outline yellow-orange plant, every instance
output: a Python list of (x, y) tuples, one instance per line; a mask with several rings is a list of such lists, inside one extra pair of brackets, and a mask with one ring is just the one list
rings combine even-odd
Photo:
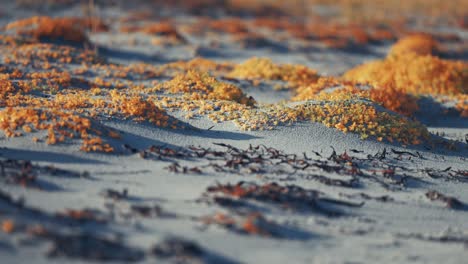
[(350, 80), (358, 82), (367, 82), (377, 87), (391, 87), (400, 91), (416, 95), (454, 95), (468, 92), (468, 66), (466, 62), (445, 60), (429, 55), (421, 56), (414, 53), (405, 53), (407, 54), (390, 56), (384, 60), (374, 61), (355, 67), (344, 74), (344, 78)]
[(186, 42), (185, 38), (181, 35), (174, 24), (170, 22), (155, 22), (157, 23), (152, 23), (142, 26), (124, 26), (120, 28), (121, 31), (126, 32), (134, 33), (135, 32), (140, 32), (153, 35), (166, 37), (176, 42), (184, 43)]
[(87, 151), (95, 151), (112, 152), (113, 148), (109, 145), (103, 142), (102, 139), (90, 138), (91, 134), (100, 134), (101, 132), (93, 127), (90, 119), (58, 110), (42, 110), (29, 107), (19, 107), (15, 108), (9, 107), (0, 111), (0, 129), (4, 132), (7, 137), (15, 137), (20, 136), (24, 133), (30, 133), (36, 130), (47, 130), (47, 144), (54, 144), (65, 141), (66, 138), (79, 138), (83, 139), (83, 144), (81, 149)]
[(400, 39), (392, 46), (389, 52), (389, 56), (396, 55), (403, 55), (407, 53), (415, 53), (419, 55), (433, 55), (439, 51), (439, 45), (436, 39), (429, 34), (421, 33), (416, 33), (418, 34), (413, 34)]
[(94, 26), (98, 26), (102, 29), (103, 25), (98, 25), (94, 22), (90, 20), (75, 18), (64, 17), (60, 18), (54, 18), (46, 16), (35, 16), (33, 17), (12, 22), (6, 25), (6, 30), (16, 29), (21, 34), (29, 35), (39, 40), (46, 39), (56, 39), (79, 43), (81, 44), (89, 42), (85, 29)]
[(192, 99), (213, 99), (234, 101), (242, 104), (251, 105), (255, 103), (253, 99), (246, 96), (241, 89), (234, 85), (229, 83), (219, 81), (214, 77), (205, 72), (204, 73), (191, 70), (185, 73), (176, 75), (173, 79), (167, 82), (163, 86), (171, 93), (183, 93), (190, 94)]
[[(345, 81), (330, 77), (321, 78), (314, 84), (299, 88), (297, 93), (293, 98), (294, 101), (310, 100), (327, 101), (347, 100), (363, 98), (368, 99), (388, 109), (407, 116), (411, 115), (419, 109), (416, 98), (408, 93), (398, 90), (393, 87), (366, 87), (364, 85), (348, 81)], [(327, 91), (327, 89), (332, 89), (332, 91)]]
[(308, 85), (317, 81), (319, 77), (316, 71), (312, 70), (307, 67), (302, 65), (286, 64), (275, 64), (270, 59), (264, 58), (258, 58), (254, 57), (234, 67), (234, 69), (227, 75), (232, 78), (249, 79), (281, 80), (290, 83), (293, 88), (302, 85)]

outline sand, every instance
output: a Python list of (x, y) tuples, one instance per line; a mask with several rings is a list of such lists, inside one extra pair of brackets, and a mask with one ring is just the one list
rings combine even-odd
[[(5, 220), (13, 220), (16, 227), (13, 232), (0, 232), (0, 263), (85, 263), (102, 261), (148, 263), (155, 262), (224, 263), (464, 263), (468, 255), (468, 234), (467, 149), (464, 136), (468, 133), (466, 118), (454, 118), (452, 122), (433, 121), (426, 123), (430, 131), (456, 141), (456, 150), (426, 145), (409, 146), (372, 139), (362, 140), (357, 134), (341, 132), (318, 123), (299, 122), (265, 131), (243, 131), (230, 122), (215, 123), (203, 116), (183, 120), (183, 111), (169, 112), (191, 126), (185, 129), (160, 128), (149, 123), (114, 117), (102, 120), (102, 124), (119, 132), (123, 137), (114, 143), (119, 146), (126, 144), (136, 149), (135, 153), (122, 147), (115, 153), (87, 153), (79, 150), (79, 139), (51, 146), (43, 142), (33, 143), (31, 139), (43, 132), (12, 138), (0, 137), (0, 159), (4, 162), (9, 159), (30, 161), (37, 170), (37, 189), (0, 181), (1, 193), (24, 201), (23, 207), (0, 198), (0, 220), (5, 231)], [(101, 55), (114, 62), (126, 65), (136, 61), (157, 65), (166, 62), (200, 56), (218, 61), (241, 62), (253, 56), (267, 57), (278, 63), (301, 63), (325, 75), (338, 75), (358, 64), (385, 56), (390, 44), (370, 45), (365, 53), (339, 51), (322, 48), (306, 51), (299, 49), (286, 52), (274, 48), (210, 47), (202, 43), (203, 39), (193, 39), (190, 45), (179, 45), (166, 47), (151, 45), (147, 37), (138, 33), (133, 36), (109, 32), (89, 34), (92, 42), (100, 47)], [(321, 205), (317, 208), (303, 200), (298, 205), (288, 200), (272, 201), (210, 193), (207, 188), (219, 184), (236, 184), (241, 181), (261, 185), (275, 182), (283, 186), (291, 185), (320, 192), (319, 196), (334, 200), (316, 202)], [(149, 154), (143, 159), (140, 152), (153, 146), (187, 151), (191, 147), (224, 151), (228, 149), (215, 143), (222, 143), (244, 151), (251, 146), (260, 146), (266, 161), (230, 168), (227, 159), (213, 156), (202, 157), (190, 156), (175, 157)], [(239, 85), (245, 93), (262, 103), (278, 103), (291, 97), (290, 91), (275, 91), (273, 81), (254, 88), (249, 82), (241, 81)], [(201, 252), (186, 247), (179, 251), (173, 249), (166, 255), (152, 253), (155, 245), (171, 237), (191, 241), (201, 248)], [(273, 148), (315, 164), (305, 169), (295, 168), (265, 154), (266, 148)], [(16, 8), (5, 4), (1, 23), (32, 15), (34, 11)], [(211, 222), (207, 219), (220, 214), (240, 219), (240, 230)], [(56, 216), (70, 209), (81, 210), (94, 209), (91, 219), (83, 220)], [(253, 214), (262, 214), (258, 226), (265, 231), (242, 232), (243, 221)], [(77, 14), (79, 6), (40, 12), (56, 16)], [(93, 246), (91, 239), (105, 238), (127, 248)], [(102, 7), (101, 13), (108, 17), (124, 15), (125, 10), (114, 7)], [(350, 187), (327, 183), (314, 176), (354, 182)], [(70, 248), (73, 241), (80, 240), (73, 235), (90, 235), (90, 240), (82, 240), (82, 247)], [(457, 199), (449, 202), (439, 195), (434, 201), (428, 198), (430, 190)], [(147, 214), (132, 211), (132, 206), (158, 207)], [(39, 224), (58, 236), (30, 231)], [(229, 197), (234, 204), (217, 202), (216, 197)], [(64, 170), (52, 174), (47, 165)], [(333, 165), (335, 169), (320, 168), (317, 164)], [(136, 39), (136, 47), (128, 44), (131, 38)], [(350, 168), (358, 168), (363, 172), (354, 174)], [(108, 197), (110, 188), (118, 198)], [(466, 40), (466, 30), (458, 34)], [(171, 169), (176, 162), (179, 173)], [(211, 164), (219, 164), (218, 172)], [(198, 167), (201, 172), (188, 169)], [(438, 141), (444, 138), (432, 135)], [(235, 201), (247, 204), (236, 205)]]

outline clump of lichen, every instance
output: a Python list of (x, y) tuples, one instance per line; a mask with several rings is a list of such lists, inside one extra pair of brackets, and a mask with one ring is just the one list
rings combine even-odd
[(162, 66), (162, 70), (169, 71), (173, 71), (177, 73), (182, 73), (186, 72), (190, 70), (196, 70), (202, 72), (207, 72), (213, 75), (214, 74), (219, 75), (228, 73), (234, 67), (232, 63), (226, 62), (218, 62), (208, 59), (200, 57), (195, 58), (187, 61), (178, 61), (169, 63)]
[(234, 101), (246, 105), (253, 105), (255, 101), (244, 94), (241, 89), (234, 85), (229, 83), (219, 81), (214, 77), (205, 72), (189, 70), (188, 72), (176, 75), (173, 79), (163, 84), (164, 89), (171, 93), (180, 93), (189, 94), (191, 99), (196, 100), (206, 99), (215, 100), (213, 99)]
[(387, 58), (363, 64), (352, 69), (345, 73), (343, 77), (346, 81), (366, 83), (374, 87), (370, 89), (368, 97), (372, 100), (380, 103), (387, 108), (400, 113), (408, 115), (417, 110), (416, 99), (421, 96), (428, 96), (437, 101), (452, 100), (456, 101), (455, 108), (459, 111), (461, 116), (465, 116), (465, 100), (458, 99), (468, 93), (468, 63), (461, 61), (444, 60), (433, 55), (438, 49), (437, 41), (428, 34), (416, 34), (403, 39), (396, 43), (392, 48)]
[[(141, 32), (147, 34), (166, 38), (170, 42), (174, 44), (178, 44), (187, 43), (187, 41), (179, 32), (174, 24), (169, 22), (160, 22), (156, 23), (152, 23), (141, 26), (123, 26), (120, 30), (124, 32), (130, 32), (132, 33), (137, 32)], [(158, 40), (153, 43), (158, 44)]]
[(376, 87), (392, 87), (397, 90), (415, 95), (452, 95), (468, 93), (468, 66), (465, 62), (444, 60), (430, 55), (421, 56), (414, 53), (406, 53), (403, 55), (391, 55), (385, 59), (364, 64), (350, 70), (344, 74), (344, 78), (352, 81), (369, 83)]
[(420, 55), (432, 55), (436, 54), (439, 50), (439, 44), (436, 39), (429, 34), (421, 33), (416, 33), (418, 34), (413, 34), (402, 38), (395, 43), (391, 48), (389, 52), (390, 55), (403, 55), (409, 53), (414, 53)]
[[(87, 152), (91, 151), (102, 152), (111, 152), (114, 150), (109, 144), (104, 142), (99, 136), (105, 132), (102, 128), (96, 128), (90, 119), (79, 115), (55, 109), (46, 110), (29, 107), (8, 107), (0, 112), (0, 129), (3, 130), (7, 137), (16, 137), (21, 136), (25, 133), (30, 133), (36, 131), (47, 130), (47, 144), (54, 144), (63, 142), (67, 139), (80, 138), (84, 141), (80, 149)], [(110, 130), (106, 132), (113, 135), (119, 135), (115, 132)], [(39, 139), (33, 138), (34, 142)]]
[(318, 82), (311, 85), (299, 88), (297, 93), (293, 98), (294, 101), (312, 100), (321, 101), (332, 101), (358, 99), (368, 99), (390, 110), (404, 115), (409, 116), (418, 110), (417, 98), (409, 94), (396, 89), (390, 86), (377, 88), (360, 84), (353, 82), (340, 80), (336, 78), (326, 77), (328, 78), (321, 78)]
[(29, 18), (12, 22), (6, 25), (5, 30), (11, 30), (15, 29), (20, 35), (27, 35), (36, 39), (45, 41), (58, 40), (82, 44), (85, 44), (89, 42), (86, 32), (86, 30), (106, 31), (109, 28), (103, 22), (96, 18), (86, 18), (68, 17), (54, 18), (46, 16), (36, 16)]
[(288, 82), (292, 88), (302, 85), (307, 85), (317, 81), (319, 77), (316, 71), (312, 70), (307, 67), (302, 65), (286, 64), (275, 64), (270, 59), (264, 58), (258, 58), (254, 57), (234, 67), (234, 69), (227, 75), (233, 78), (254, 80), (258, 79), (271, 80), (278, 80)]
[(419, 144), (426, 140), (429, 140), (429, 133), (425, 127), (419, 123), (398, 115), (394, 115), (384, 111), (377, 110), (377, 108), (371, 104), (353, 101), (343, 100), (334, 102), (323, 102), (319, 104), (306, 104), (299, 107), (300, 115), (306, 117), (315, 122), (320, 122), (329, 127), (333, 127), (344, 132), (351, 132), (359, 134), (362, 139), (373, 137), (380, 141), (385, 139), (391, 142), (396, 141), (405, 144)]

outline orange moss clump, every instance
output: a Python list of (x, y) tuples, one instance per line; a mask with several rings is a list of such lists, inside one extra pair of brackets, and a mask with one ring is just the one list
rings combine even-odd
[(188, 61), (178, 61), (167, 64), (163, 66), (164, 69), (177, 70), (185, 72), (191, 70), (196, 69), (197, 71), (208, 72), (212, 73), (213, 72), (227, 72), (233, 69), (233, 63), (224, 62), (220, 63), (215, 61), (200, 57), (195, 58)]
[[(418, 110), (419, 110), (417, 99), (413, 96), (409, 94), (396, 89), (393, 87), (385, 87), (380, 89), (370, 88), (368, 96), (371, 100), (379, 104), (388, 109), (407, 116), (410, 116)], [(364, 97), (367, 97), (365, 94)]]
[(7, 219), (9, 220), (4, 220), (2, 223), (2, 231), (8, 234), (13, 233), (15, 229), (15, 225), (14, 221)]
[(42, 72), (34, 72), (26, 74), (26, 78), (31, 79), (31, 86), (36, 89), (40, 88), (41, 89), (58, 90), (62, 88), (69, 87), (71, 84), (72, 79), (70, 74), (67, 72), (59, 72), (54, 69), (52, 71)]
[(344, 74), (344, 79), (360, 82), (367, 82), (376, 87), (382, 87), (383, 90), (386, 87), (391, 87), (397, 90), (415, 95), (454, 95), (468, 92), (468, 67), (467, 63), (460, 61), (449, 61), (428, 55), (422, 56), (412, 53), (408, 53), (404, 55), (391, 56), (385, 59), (364, 64), (350, 70)]
[(337, 10), (336, 18), (342, 20), (363, 23), (387, 23), (390, 21), (398, 21), (410, 17), (419, 21), (436, 21), (445, 23), (454, 24), (460, 19), (465, 17), (468, 4), (466, 0), (452, 0), (448, 1), (434, 0), (417, 0), (405, 1), (383, 0), (305, 0), (311, 4), (315, 4), (326, 5)]
[(68, 19), (79, 25), (83, 28), (93, 32), (106, 32), (110, 29), (108, 25), (103, 21), (99, 18), (93, 17), (87, 17), (83, 18), (77, 17), (72, 17)]
[(303, 118), (307, 118), (313, 121), (322, 123), (328, 127), (333, 127), (345, 133), (352, 132), (359, 134), (363, 140), (371, 136), (376, 138), (379, 142), (385, 139), (391, 142), (396, 141), (405, 144), (419, 144), (423, 141), (429, 140), (429, 133), (425, 127), (419, 123), (408, 120), (406, 118), (385, 112), (378, 111), (373, 105), (364, 103), (355, 103), (345, 100), (334, 102), (327, 102), (320, 104), (310, 104), (302, 105), (297, 108), (298, 115)]
[(143, 26), (124, 26), (120, 28), (121, 31), (129, 33), (140, 32), (147, 34), (166, 37), (174, 42), (179, 43), (186, 43), (186, 39), (180, 34), (175, 25), (169, 22), (160, 22), (158, 23), (153, 23)]
[(0, 129), (4, 132), (6, 137), (15, 137), (23, 135), (20, 129), (26, 133), (30, 133), (36, 130), (48, 130), (47, 143), (52, 145), (60, 142), (64, 142), (66, 138), (80, 138), (84, 140), (82, 150), (89, 151), (99, 151), (110, 152), (114, 150), (108, 144), (104, 144), (101, 140), (90, 139), (90, 134), (102, 134), (99, 130), (92, 127), (91, 120), (87, 118), (58, 110), (41, 110), (28, 107), (18, 107), (16, 108), (8, 107), (0, 112)]
[[(378, 88), (371, 87), (369, 88), (361, 86), (352, 82), (340, 81), (334, 78), (322, 78), (315, 84), (307, 87), (301, 88), (298, 94), (292, 99), (296, 101), (306, 100), (329, 101), (349, 100), (363, 98), (368, 99), (390, 110), (404, 115), (409, 116), (418, 110), (417, 99), (413, 96), (392, 87)], [(332, 91), (325, 91), (330, 88), (337, 88)]]
[(389, 56), (396, 55), (403, 55), (407, 53), (415, 53), (419, 55), (433, 55), (439, 51), (439, 45), (436, 39), (430, 35), (422, 33), (410, 35), (399, 40), (394, 44), (389, 52)]
[(60, 18), (55, 18), (44, 16), (35, 16), (33, 17), (13, 22), (6, 25), (5, 29), (8, 30), (16, 29), (18, 33), (31, 36), (39, 40), (60, 40), (83, 44), (88, 43), (88, 39), (85, 30), (91, 28), (96, 28), (101, 30), (108, 29), (102, 22), (98, 23), (97, 20), (90, 20), (83, 18), (70, 18), (66, 17)]
[(213, 20), (208, 22), (207, 26), (213, 30), (221, 32), (224, 32), (232, 34), (246, 33), (248, 32), (248, 28), (244, 21), (241, 19), (230, 18), (226, 18), (226, 19)]
[(102, 138), (98, 137), (93, 137), (95, 138), (88, 138), (83, 140), (83, 144), (80, 148), (80, 150), (87, 152), (105, 152), (107, 153), (115, 151), (114, 150), (109, 144), (104, 144)]
[(258, 58), (254, 57), (235, 67), (228, 75), (230, 77), (244, 79), (258, 79), (277, 80), (281, 80), (289, 83), (293, 88), (302, 85), (307, 85), (315, 82), (318, 80), (319, 76), (316, 71), (310, 69), (303, 65), (283, 64), (282, 65), (274, 64), (270, 59), (264, 58)]
[(5, 80), (1, 80), (0, 78), (0, 106), (6, 106), (8, 103), (8, 99), (13, 95), (25, 93), (29, 92), (31, 89), (30, 87), (25, 85), (21, 85), (18, 83), (14, 83), (14, 82), (7, 79)]
[(91, 17), (82, 18), (78, 17), (69, 17), (53, 18), (46, 16), (33, 16), (33, 17), (12, 22), (6, 25), (6, 30), (22, 28), (33, 26), (38, 26), (41, 24), (49, 23), (54, 24), (59, 24), (68, 25), (73, 24), (76, 26), (86, 30), (92, 30), (97, 32), (108, 31), (110, 27), (99, 18)]
[(256, 102), (252, 98), (248, 98), (242, 91), (242, 90), (235, 85), (219, 81), (214, 77), (206, 73), (191, 70), (186, 73), (177, 75), (170, 81), (166, 82), (163, 86), (171, 93), (182, 93), (189, 94), (193, 100), (208, 99), (213, 100), (213, 99), (233, 101), (247, 105), (252, 105)]
[[(278, 125), (289, 124), (300, 121), (307, 121), (318, 122), (330, 127), (335, 128), (345, 133), (350, 132), (359, 134), (363, 140), (371, 136), (380, 141), (384, 140), (400, 142), (404, 144), (418, 144), (425, 141), (430, 141), (429, 133), (426, 128), (422, 125), (405, 117), (387, 112), (381, 109), (369, 101), (359, 100), (359, 96), (346, 92), (337, 93), (338, 97), (329, 99), (325, 98), (316, 102), (304, 102), (293, 106), (281, 105), (269, 105), (260, 109), (254, 108), (237, 109), (233, 113), (228, 107), (220, 110), (223, 114), (221, 117), (216, 113), (209, 114), (208, 116), (220, 121), (231, 120), (243, 130), (258, 130), (271, 129)], [(237, 195), (242, 195), (242, 190), (238, 190)], [(329, 95), (324, 92), (323, 95)]]
[(336, 78), (332, 77), (320, 77), (317, 81), (306, 85), (300, 86), (295, 90), (296, 94), (291, 100), (297, 101), (314, 99), (315, 96), (324, 89), (336, 87), (341, 86), (350, 87), (354, 86), (352, 82), (341, 81)]
[(103, 59), (98, 57), (94, 51), (85, 49), (81, 49), (70, 46), (60, 45), (55, 45), (47, 43), (34, 43), (30, 44), (24, 44), (13, 48), (10, 53), (5, 54), (5, 63), (16, 64), (20, 64), (24, 66), (32, 64), (37, 65), (43, 69), (48, 69), (51, 65), (51, 63), (58, 62), (66, 64), (72, 63), (81, 64), (85, 64), (104, 63)]
[(111, 104), (109, 107), (114, 110), (118, 114), (122, 114), (127, 117), (131, 117), (138, 121), (147, 121), (162, 127), (167, 127), (169, 124), (169, 117), (164, 110), (158, 107), (153, 103), (148, 100), (145, 100), (139, 96), (129, 96), (124, 93), (113, 90), (110, 93), (111, 100)]

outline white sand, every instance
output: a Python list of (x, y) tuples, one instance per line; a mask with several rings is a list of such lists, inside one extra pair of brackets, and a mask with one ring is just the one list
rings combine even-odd
[[(111, 120), (103, 123), (124, 133), (122, 142), (142, 150), (152, 145), (166, 145), (173, 148), (195, 146), (223, 149), (212, 143), (225, 143), (240, 148), (263, 144), (289, 153), (318, 158), (312, 151), (320, 152), (325, 160), (332, 152), (332, 145), (338, 154), (345, 152), (357, 157), (372, 155), (386, 148), (389, 153), (386, 162), (413, 170), (409, 173), (397, 168), (397, 175), (408, 174), (420, 180), (410, 180), (406, 186), (395, 186), (397, 190), (386, 190), (370, 179), (360, 179), (362, 185), (357, 188), (346, 188), (326, 185), (317, 181), (304, 179), (293, 175), (289, 181), (284, 181), (286, 175), (218, 173), (208, 170), (202, 174), (182, 174), (172, 173), (165, 169), (171, 162), (141, 159), (138, 154), (96, 154), (79, 152), (79, 142), (50, 146), (43, 143), (32, 143), (31, 136), (10, 139), (0, 138), (0, 158), (31, 160), (34, 164), (45, 165), (81, 172), (87, 171), (92, 179), (45, 176), (39, 176), (58, 188), (53, 191), (36, 190), (0, 182), (1, 190), (15, 197), (23, 197), (26, 205), (38, 208), (52, 214), (67, 209), (95, 208), (109, 213), (106, 203), (114, 203), (115, 216), (106, 226), (109, 231), (100, 226), (60, 227), (69, 231), (82, 230), (105, 235), (120, 234), (125, 244), (145, 250), (168, 236), (179, 236), (195, 241), (221, 260), (247, 263), (465, 263), (468, 256), (468, 207), (458, 210), (445, 207), (443, 202), (431, 201), (424, 196), (427, 191), (434, 190), (468, 203), (467, 181), (457, 181), (445, 178), (433, 179), (418, 170), (429, 168), (442, 170), (449, 167), (454, 171), (468, 169), (466, 144), (460, 144), (459, 151), (441, 150), (426, 150), (423, 146), (406, 148), (370, 140), (361, 140), (358, 135), (342, 133), (319, 124), (303, 123), (278, 128), (272, 131), (241, 131), (229, 122), (216, 124), (204, 119), (194, 119), (186, 121), (200, 130), (170, 130), (123, 120)], [(217, 205), (197, 201), (208, 187), (218, 182), (235, 184), (239, 181), (253, 181), (259, 184), (274, 181), (322, 191), (329, 197), (357, 203), (364, 201), (363, 207), (342, 207), (345, 213), (342, 217), (332, 218), (318, 214), (310, 210), (298, 211), (283, 210), (277, 205), (262, 205), (264, 216), (289, 230), (285, 239), (238, 234), (214, 225), (206, 227), (196, 218), (227, 211)], [(239, 48), (228, 50), (234, 61), (240, 61), (253, 55), (270, 57), (279, 62), (304, 63), (322, 73), (337, 74), (377, 55), (360, 55), (326, 51), (305, 54), (300, 51), (286, 54), (265, 50), (243, 50)], [(62, 258), (52, 260), (46, 257), (47, 243), (27, 244), (27, 234), (5, 234), (0, 232), (0, 263), (82, 263), (87, 261)], [(140, 217), (134, 216), (126, 218), (122, 215), (132, 204), (159, 205), (165, 210), (177, 214), (177, 218)], [(280, 101), (289, 98), (288, 92), (276, 92), (270, 87), (248, 88), (244, 90), (259, 100), (267, 103)], [(190, 56), (189, 52), (175, 48), (168, 51), (155, 50), (153, 46), (133, 47), (140, 53), (169, 60)], [(107, 188), (118, 190), (128, 189), (130, 199), (117, 202), (104, 198), (100, 193)], [(346, 197), (357, 192), (373, 196), (389, 196), (395, 200), (387, 202)], [(462, 124), (456, 128), (435, 128), (460, 139), (468, 131)], [(420, 152), (423, 159), (403, 155), (402, 160), (396, 160), (397, 155), (390, 152), (391, 148), (401, 151)], [(177, 160), (182, 166), (197, 166), (209, 164), (207, 160)], [(429, 237), (444, 239), (444, 235), (466, 241), (456, 242), (428, 241)], [(92, 37), (98, 43), (109, 43), (113, 36), (103, 34)], [(342, 179), (349, 179), (344, 176), (317, 170), (313, 174)], [(35, 221), (33, 216), (21, 216), (17, 218), (26, 223)], [(141, 263), (157, 261), (148, 255)], [(212, 58), (226, 61), (226, 53)], [(130, 59), (120, 59), (119, 63), (128, 63)], [(352, 148), (365, 153), (351, 153)], [(0, 220), (4, 218), (0, 209)]]

